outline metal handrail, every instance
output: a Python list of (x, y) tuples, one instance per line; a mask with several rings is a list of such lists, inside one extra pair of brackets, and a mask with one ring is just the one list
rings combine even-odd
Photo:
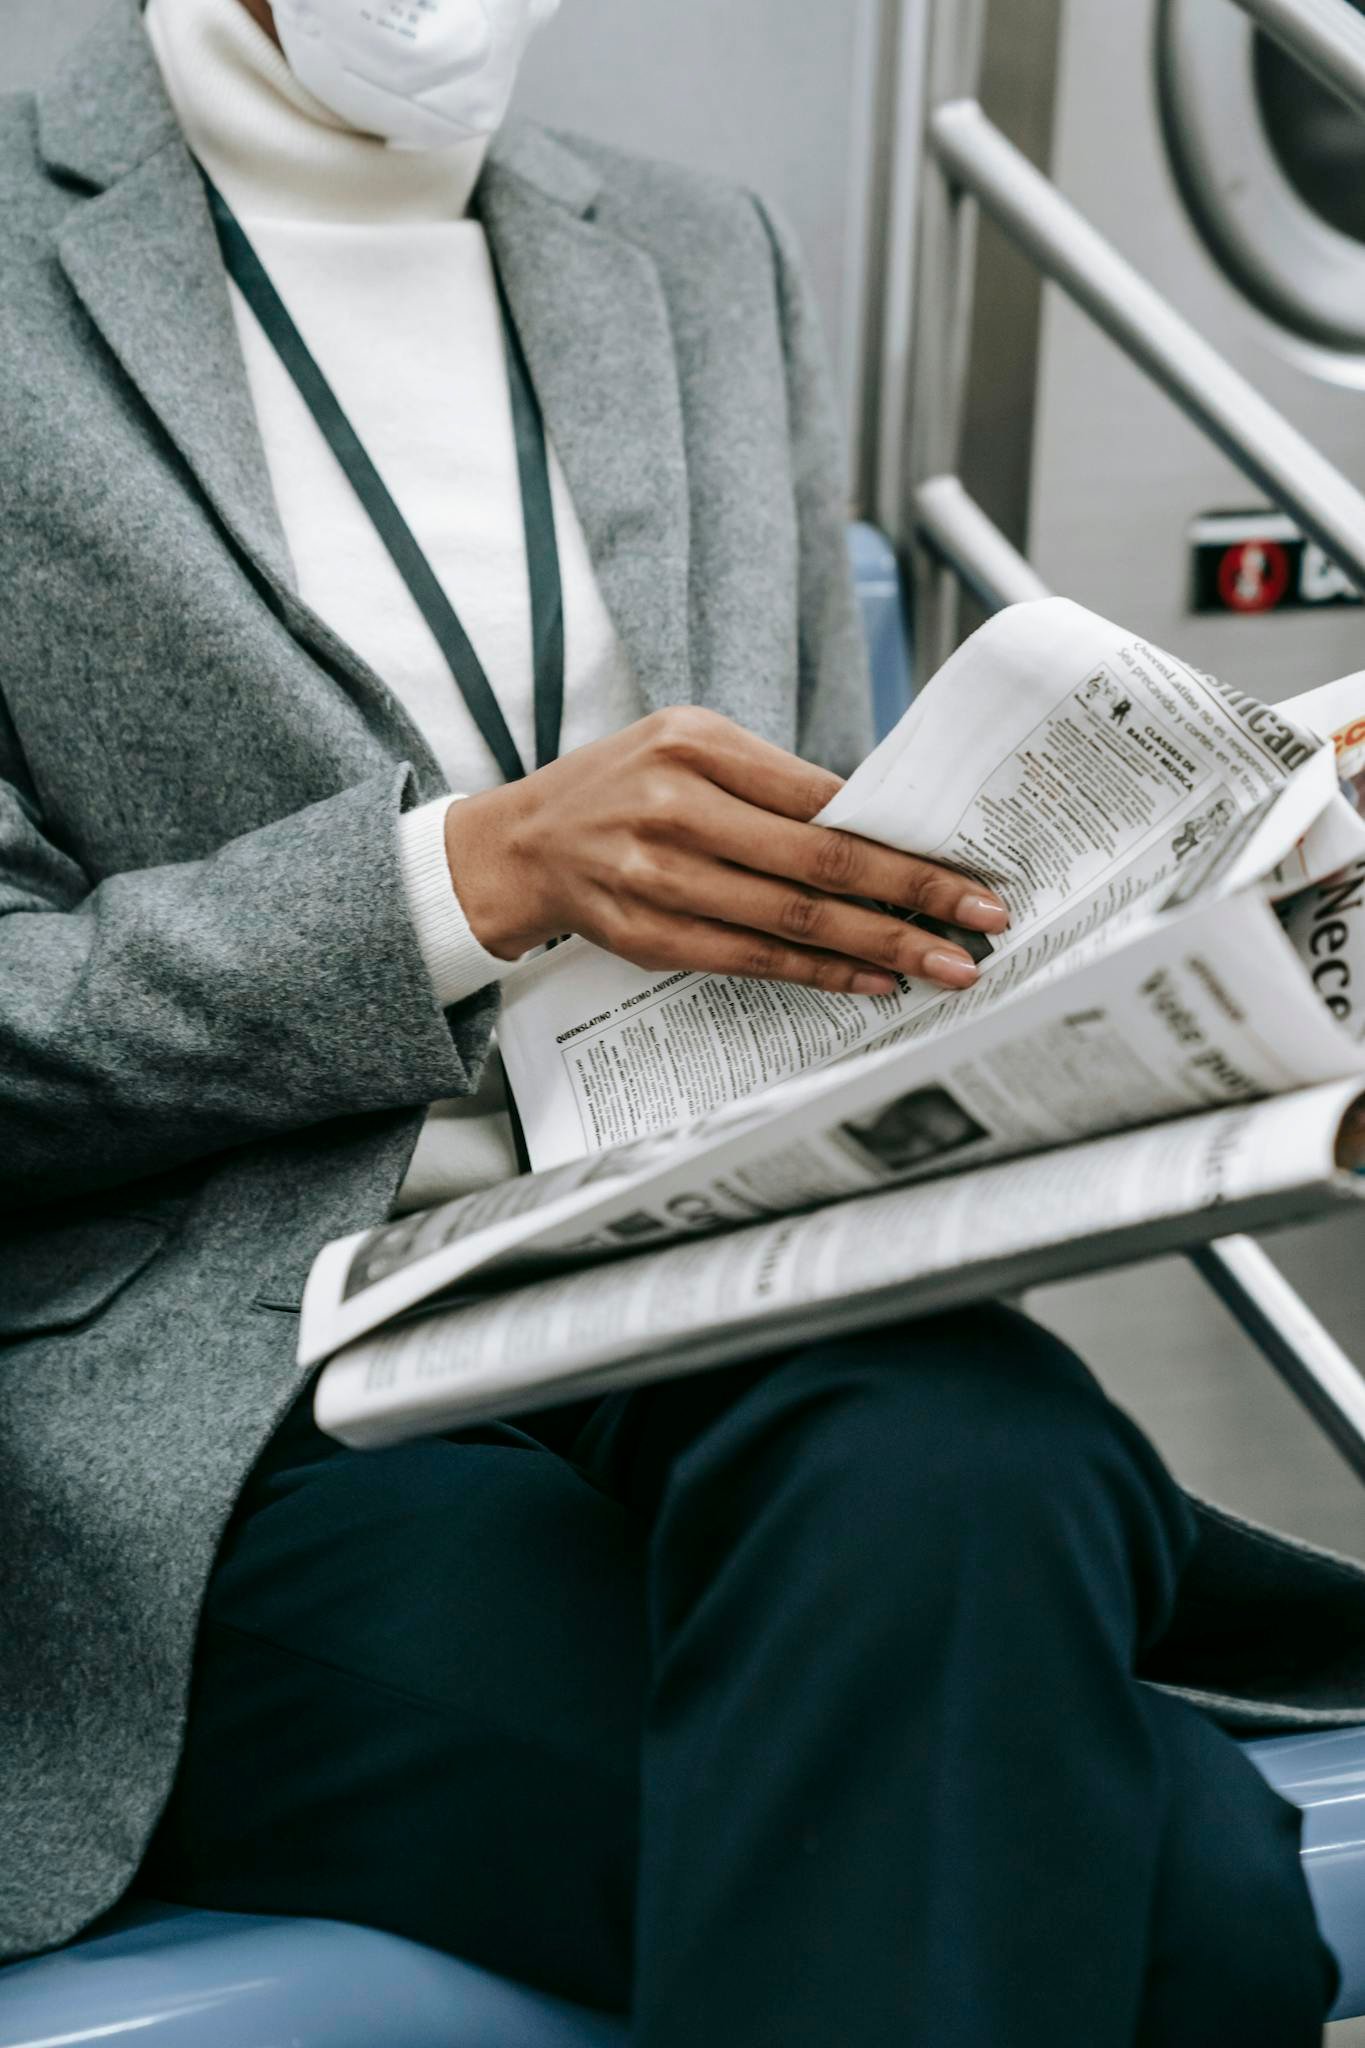
[(1282, 47), (1356, 112), (1365, 117), (1365, 19), (1345, 0), (1236, 0), (1236, 4)]
[(1240, 1235), (1221, 1239), (1189, 1253), (1191, 1262), (1356, 1474), (1365, 1480), (1365, 1377), (1263, 1250), (1251, 1239)]
[[(1365, 1480), (1365, 1378), (1259, 1245), (1239, 1234), (1199, 1247), (1188, 1254), (1192, 1264), (1359, 1477)], [(940, 557), (990, 610), (1049, 595), (1048, 586), (954, 476), (928, 479), (913, 495), (922, 533)]]
[(974, 99), (960, 99), (938, 106), (929, 122), (930, 141), (946, 174), (980, 203), (1041, 271), (1065, 290), (1246, 474), (1293, 514), (1305, 531), (1365, 587), (1365, 497), (1174, 309), (986, 117)]
[(943, 475), (927, 480), (914, 491), (914, 510), (921, 534), (931, 542), (938, 554), (973, 591), (988, 610), (1052, 595), (1048, 585), (966, 490), (957, 476)]

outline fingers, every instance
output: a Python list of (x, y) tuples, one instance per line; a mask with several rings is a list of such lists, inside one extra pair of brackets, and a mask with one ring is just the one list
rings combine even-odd
[(898, 986), (890, 974), (845, 958), (789, 944), (771, 935), (704, 918), (645, 914), (634, 920), (628, 940), (612, 947), (626, 958), (647, 969), (685, 968), (690, 971), (804, 985), (828, 991), (871, 996), (891, 996)]
[(874, 908), (693, 855), (658, 861), (648, 877), (638, 877), (652, 907), (736, 926), (852, 963), (855, 968), (872, 967), (907, 976), (926, 978), (950, 988), (969, 988), (978, 978), (978, 969), (967, 950)]
[(805, 822), (816, 816), (842, 787), (842, 778), (750, 733), (719, 714), (694, 706), (670, 707), (644, 722), (651, 730), (651, 743), (658, 756), (694, 771), (733, 796), (765, 812)]
[(982, 932), (1002, 932), (1009, 923), (1008, 911), (995, 893), (953, 870), (851, 834), (765, 813), (725, 792), (699, 785), (685, 831), (687, 846), (758, 873), (785, 878), (823, 894), (864, 898), (924, 912), (940, 920)]
[(986, 932), (1004, 931), (1009, 921), (1007, 909), (995, 893), (939, 864), (839, 831), (809, 824), (843, 785), (839, 777), (751, 734), (718, 714), (695, 707), (672, 707), (648, 720), (653, 747), (664, 759), (694, 771), (699, 781), (689, 793), (687, 843), (764, 874), (777, 874), (832, 894), (865, 897), (923, 911), (943, 921)]

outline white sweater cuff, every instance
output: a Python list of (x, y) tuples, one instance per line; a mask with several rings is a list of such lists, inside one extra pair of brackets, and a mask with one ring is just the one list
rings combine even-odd
[(445, 849), (444, 824), (450, 805), (461, 798), (446, 795), (402, 815), (399, 821), (399, 861), (405, 896), (418, 944), (440, 1007), (449, 1007), (509, 973), (518, 962), (493, 956), (480, 943), (471, 930), (452, 882)]

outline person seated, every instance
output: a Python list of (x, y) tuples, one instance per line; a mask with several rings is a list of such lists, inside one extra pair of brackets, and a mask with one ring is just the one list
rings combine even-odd
[[(842, 468), (811, 303), (788, 232), (746, 191), (505, 118), (521, 55), (555, 0), (116, 1), (50, 87), (0, 102), (0, 577), (5, 609), (0, 805), (0, 1320), (6, 1630), (0, 1940), (11, 1957), (67, 1941), (132, 1889), (186, 1905), (365, 1922), (628, 2020), (637, 2048), (1061, 2048), (1310, 2048), (1336, 1982), (1299, 1869), (1297, 1813), (1269, 1790), (1222, 1727), (1360, 1718), (1361, 1575), (1200, 1511), (1072, 1352), (1022, 1315), (994, 1306), (801, 1347), (693, 1378), (363, 1455), (320, 1435), (295, 1350), (300, 1285), (323, 1240), (517, 1171), (493, 1038), (499, 984), (530, 949), (572, 931), (634, 962), (876, 994), (904, 973), (970, 988), (971, 954), (892, 913), (918, 907), (971, 932), (1002, 930), (1007, 907), (963, 876), (811, 823), (868, 743), (866, 678), (846, 560)], [(867, 1142), (912, 1150), (925, 1132), (876, 1128)]]

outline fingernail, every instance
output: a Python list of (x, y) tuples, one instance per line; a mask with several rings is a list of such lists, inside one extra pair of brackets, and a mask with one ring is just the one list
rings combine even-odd
[(860, 994), (886, 996), (895, 992), (897, 985), (893, 977), (871, 973), (857, 973), (853, 978), (851, 984), (852, 991)]
[(955, 915), (958, 922), (971, 928), (989, 931), (1001, 931), (1009, 924), (1009, 912), (997, 898), (970, 891), (961, 896), (957, 905)]
[(978, 969), (968, 956), (960, 952), (935, 949), (924, 955), (921, 965), (924, 974), (950, 987), (969, 987), (978, 979)]

